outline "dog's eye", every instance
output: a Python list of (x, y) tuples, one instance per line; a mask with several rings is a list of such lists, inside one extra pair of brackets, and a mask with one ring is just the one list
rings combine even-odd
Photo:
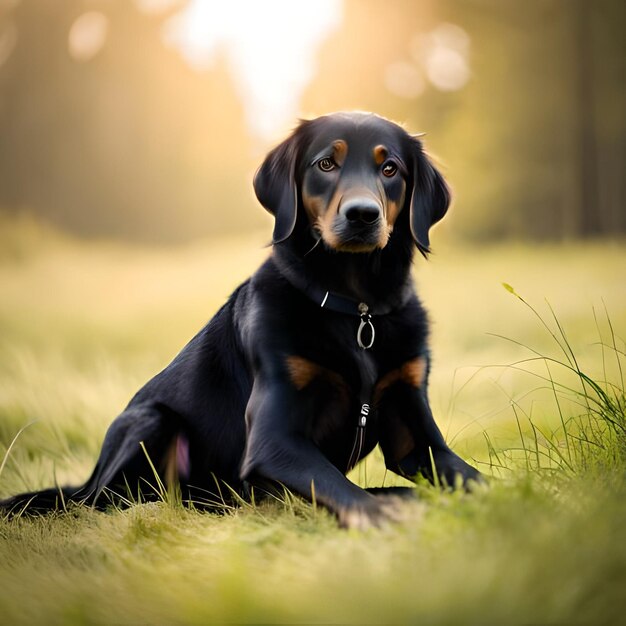
[(381, 170), (384, 176), (388, 177), (392, 177), (396, 174), (398, 170), (398, 166), (392, 161), (388, 161), (383, 165)]
[(335, 169), (336, 165), (332, 159), (327, 157), (326, 158), (322, 158), (318, 163), (318, 168), (325, 172), (329, 172)]

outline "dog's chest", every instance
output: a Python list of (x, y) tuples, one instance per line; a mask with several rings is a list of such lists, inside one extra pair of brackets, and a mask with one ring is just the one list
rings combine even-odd
[(358, 424), (362, 409), (365, 404), (371, 424), (376, 420), (374, 401), (379, 376), (378, 367), (375, 359), (365, 351), (350, 358), (337, 358), (333, 361), (322, 364), (310, 358), (294, 355), (287, 357), (287, 370), (291, 383), (296, 389), (299, 396), (298, 409), (301, 413), (299, 417), (304, 425), (307, 435), (321, 447), (328, 441), (335, 442), (347, 435), (352, 436)]

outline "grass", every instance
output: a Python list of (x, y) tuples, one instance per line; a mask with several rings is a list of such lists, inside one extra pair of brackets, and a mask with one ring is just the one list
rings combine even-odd
[[(512, 245), (484, 249), (442, 248), (429, 264), (419, 261), (415, 276), (432, 316), (434, 365), (431, 387), (433, 408), (454, 449), (492, 476), (491, 487), (473, 494), (441, 493), (421, 483), (402, 523), (363, 533), (340, 531), (328, 512), (291, 496), (214, 515), (183, 509), (174, 498), (105, 514), (71, 506), (68, 514), (0, 522), (0, 622), (5, 624), (188, 623), (570, 623), (615, 624), (625, 622), (626, 548), (622, 530), (626, 516), (626, 470), (623, 330), (626, 326), (626, 286), (619, 268), (626, 268), (626, 251), (615, 243), (531, 247)], [(0, 496), (57, 483), (78, 483), (89, 475), (106, 427), (142, 382), (169, 362), (175, 353), (265, 255), (263, 235), (170, 249), (141, 249), (105, 242), (78, 243), (33, 224), (2, 224), (0, 274)], [(362, 484), (402, 484), (385, 471), (378, 453), (354, 470), (352, 478)], [(502, 280), (515, 286), (511, 294), (501, 287)], [(557, 314), (553, 316), (543, 297), (548, 296)]]
[[(490, 457), (490, 468), (499, 471), (511, 472), (516, 469), (515, 457), (520, 458), (524, 463), (526, 472), (562, 474), (569, 479), (583, 472), (588, 473), (598, 468), (602, 473), (620, 472), (626, 468), (626, 390), (624, 375), (626, 354), (618, 342), (610, 317), (605, 309), (605, 325), (608, 330), (608, 343), (604, 340), (598, 317), (594, 314), (602, 360), (603, 380), (597, 381), (584, 371), (557, 315), (548, 304), (552, 323), (547, 322), (535, 308), (515, 292), (514, 288), (505, 283), (504, 288), (519, 299), (532, 313), (551, 338), (561, 358), (542, 353), (513, 340), (509, 341), (528, 349), (532, 356), (508, 367), (538, 378), (542, 386), (532, 391), (534, 396), (540, 390), (549, 392), (553, 399), (553, 409), (558, 417), (558, 425), (548, 431), (536, 424), (532, 417), (515, 398), (510, 398), (519, 436), (519, 447), (498, 451), (491, 442), (488, 433), (484, 433)], [(523, 429), (522, 421), (526, 423), (528, 433)], [(536, 364), (542, 365), (537, 372)]]

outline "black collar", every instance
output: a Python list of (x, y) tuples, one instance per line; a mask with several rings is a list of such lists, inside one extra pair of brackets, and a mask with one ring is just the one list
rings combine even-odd
[(320, 307), (334, 312), (357, 317), (386, 315), (395, 310), (403, 308), (410, 298), (412, 291), (410, 280), (404, 287), (398, 297), (391, 302), (373, 302), (360, 300), (331, 291), (307, 278), (303, 268), (292, 261), (291, 263), (275, 263), (279, 273), (294, 287), (304, 294), (313, 302)]
[(413, 291), (409, 277), (398, 295), (393, 301), (383, 302), (367, 302), (332, 292), (307, 278), (302, 261), (291, 256), (289, 261), (284, 257), (275, 265), (279, 272), (289, 283), (321, 308), (333, 312), (360, 318), (356, 337), (358, 346), (366, 350), (374, 345), (375, 330), (372, 321), (372, 316), (378, 317), (404, 307), (410, 298)]
[(365, 302), (361, 301), (335, 293), (313, 284), (308, 284), (301, 290), (315, 303), (322, 308), (335, 312), (360, 317), (365, 314), (374, 315), (383, 315), (388, 313), (392, 310), (391, 307), (377, 307)]

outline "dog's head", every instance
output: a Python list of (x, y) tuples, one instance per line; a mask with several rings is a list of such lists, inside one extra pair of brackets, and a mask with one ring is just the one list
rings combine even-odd
[(375, 115), (360, 113), (337, 113), (301, 123), (291, 136), (270, 152), (255, 175), (254, 188), (260, 202), (275, 218), (273, 243), (281, 243), (293, 233), (299, 211), (304, 211), (313, 229), (330, 249), (348, 252), (369, 252), (386, 246), (401, 211), (410, 211), (410, 228), (416, 244), (423, 255), (429, 251), (429, 228), (446, 214), (451, 196), (446, 183), (424, 153), (421, 142), (396, 124)]

